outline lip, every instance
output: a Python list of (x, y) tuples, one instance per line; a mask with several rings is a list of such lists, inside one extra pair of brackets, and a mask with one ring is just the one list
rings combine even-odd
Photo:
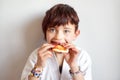
[(66, 42), (55, 41), (51, 41), (51, 44), (56, 45), (61, 45), (65, 43)]

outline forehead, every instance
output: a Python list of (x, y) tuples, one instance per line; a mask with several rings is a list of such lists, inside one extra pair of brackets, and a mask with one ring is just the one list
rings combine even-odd
[[(53, 26), (54, 28), (62, 28), (73, 29), (74, 30), (76, 26), (75, 25), (75, 24), (68, 23), (68, 24), (57, 26)], [(49, 28), (50, 28), (50, 27), (49, 26)], [(51, 27), (52, 27), (52, 26), (51, 26)]]

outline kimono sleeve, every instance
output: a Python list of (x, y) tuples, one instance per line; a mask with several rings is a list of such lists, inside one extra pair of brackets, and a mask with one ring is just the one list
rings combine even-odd
[(92, 69), (91, 65), (92, 67), (92, 62), (90, 57), (86, 51), (82, 50), (81, 49), (81, 53), (79, 59), (79, 63), (81, 72), (83, 73), (84, 77), (85, 80), (92, 80), (92, 70), (91, 67)]
[(37, 60), (37, 48), (35, 51), (34, 50), (30, 56), (29, 56), (24, 68), (21, 76), (21, 80), (28, 80), (28, 76), (33, 68)]

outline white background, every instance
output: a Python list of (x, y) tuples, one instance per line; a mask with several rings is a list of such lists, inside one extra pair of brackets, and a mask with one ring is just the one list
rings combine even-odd
[(66, 3), (74, 7), (78, 14), (81, 21), (80, 22), (79, 27), (80, 25), (81, 34), (77, 40), (74, 42), (78, 45), (88, 51), (92, 59), (93, 65), (93, 80), (120, 80), (120, 60), (119, 62), (120, 54), (120, 4), (120, 0), (0, 0), (0, 80), (20, 80), (21, 73), (29, 54), (43, 42), (43, 38), (41, 30), (41, 22), (45, 13), (46, 9), (47, 10), (55, 4), (58, 3)]

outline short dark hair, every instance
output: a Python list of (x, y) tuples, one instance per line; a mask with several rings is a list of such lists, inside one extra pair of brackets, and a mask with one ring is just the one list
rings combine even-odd
[(70, 6), (66, 4), (58, 4), (54, 6), (47, 11), (45, 17), (43, 18), (42, 27), (42, 29), (46, 40), (46, 32), (49, 27), (53, 27), (62, 25), (66, 25), (66, 24), (70, 23), (75, 25), (75, 30), (79, 29), (78, 28), (79, 19), (77, 14), (75, 10)]

